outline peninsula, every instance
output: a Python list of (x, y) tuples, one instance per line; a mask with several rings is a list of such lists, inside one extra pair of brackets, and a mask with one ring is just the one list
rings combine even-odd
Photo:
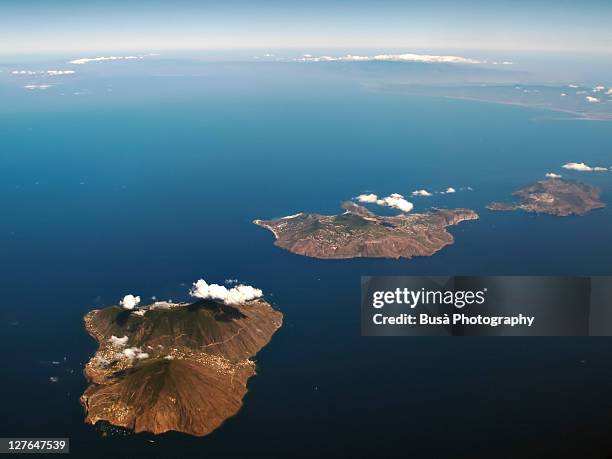
[(600, 199), (600, 189), (590, 185), (570, 180), (558, 178), (552, 178), (537, 182), (514, 192), (513, 195), (521, 199), (515, 203), (505, 203), (493, 202), (487, 205), (487, 209), (501, 211), (522, 210), (527, 212), (547, 214), (558, 216), (584, 215), (592, 210), (605, 207), (604, 203)]
[(398, 258), (411, 258), (417, 256), (430, 256), (446, 246), (454, 243), (454, 239), (446, 228), (464, 221), (478, 219), (478, 215), (475, 211), (467, 209), (438, 209), (424, 213), (404, 213), (394, 216), (378, 216), (354, 202), (349, 201), (341, 205), (346, 211), (338, 215), (329, 216), (312, 213), (303, 213), (272, 220), (255, 220), (254, 223), (271, 231), (276, 238), (275, 245), (299, 255), (324, 259), (343, 259), (359, 257)]
[(86, 422), (92, 424), (102, 421), (138, 432), (149, 432), (157, 434), (169, 431), (178, 431), (197, 436), (207, 435), (240, 410), (246, 390), (247, 380), (255, 374), (255, 363), (250, 359), (268, 343), (275, 332), (282, 324), (282, 314), (260, 299), (230, 305), (214, 300), (204, 299), (191, 304), (160, 302), (130, 311), (117, 306), (89, 312), (84, 318), (86, 329), (99, 345), (99, 349), (85, 367), (85, 374), (90, 383), (80, 400), (86, 411)]

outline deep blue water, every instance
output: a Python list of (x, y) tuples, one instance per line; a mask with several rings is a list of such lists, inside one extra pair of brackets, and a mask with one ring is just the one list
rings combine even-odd
[[(78, 78), (67, 78), (46, 91), (28, 91), (5, 73), (0, 75), (0, 355), (2, 361), (0, 433), (4, 436), (69, 436), (74, 457), (223, 457), (308, 455), (384, 456), (394, 452), (415, 457), (606, 457), (612, 453), (612, 340), (605, 338), (368, 338), (360, 336), (360, 275), (551, 274), (612, 275), (612, 207), (576, 219), (489, 212), (483, 206), (490, 201), (507, 199), (512, 191), (571, 161), (610, 166), (612, 150), (610, 123), (561, 120), (558, 115), (522, 108), (405, 95), (372, 90), (352, 78), (281, 65), (202, 64), (171, 76), (148, 65), (144, 74), (115, 72), (116, 64), (98, 72), (86, 67)], [(243, 410), (209, 437), (197, 439), (179, 434), (152, 436), (103, 437), (84, 421), (78, 398), (87, 384), (80, 370), (96, 348), (82, 327), (82, 316), (92, 308), (113, 304), (126, 293), (185, 301), (189, 284), (201, 277), (213, 283), (232, 277), (260, 288), (285, 315), (285, 325), (257, 357), (258, 375), (251, 380)], [(482, 219), (452, 228), (457, 243), (428, 258), (409, 260), (364, 260), (322, 261), (295, 256), (274, 246), (272, 234), (250, 223), (255, 218), (271, 218), (303, 211), (336, 212), (341, 201), (365, 191), (408, 194), (418, 188), (438, 189), (472, 187), (452, 195), (413, 199), (417, 212), (433, 206), (468, 207), (480, 211)], [(611, 173), (568, 174), (601, 187), (608, 203), (612, 194)]]

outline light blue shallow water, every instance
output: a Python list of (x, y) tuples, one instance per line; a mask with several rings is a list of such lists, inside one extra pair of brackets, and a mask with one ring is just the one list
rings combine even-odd
[[(609, 339), (375, 339), (359, 337), (359, 276), (378, 274), (610, 274), (612, 210), (608, 208), (581, 218), (558, 218), (517, 213), (492, 213), (483, 208), (491, 200), (506, 200), (512, 191), (571, 161), (610, 166), (612, 143), (609, 123), (560, 120), (544, 112), (513, 107), (421, 97), (372, 90), (347, 76), (280, 66), (201, 64), (172, 77), (150, 65), (144, 75), (85, 71), (83, 76), (64, 80), (45, 91), (27, 91), (6, 75), (0, 81), (0, 287), (0, 355), (3, 360), (1, 433), (9, 435), (70, 435), (77, 457), (153, 455), (172, 456), (176, 448), (208, 457), (354, 451), (358, 454), (399, 450), (425, 457), (494, 455), (531, 452), (567, 454), (610, 450), (612, 343)], [(193, 439), (177, 434), (163, 436), (150, 443), (142, 436), (104, 438), (83, 423), (78, 398), (86, 384), (80, 370), (96, 347), (82, 328), (82, 315), (92, 308), (112, 304), (126, 293), (184, 300), (190, 283), (201, 277), (215, 283), (231, 277), (260, 287), (285, 315), (285, 325), (257, 358), (259, 375), (251, 380), (243, 411), (207, 439)], [(451, 229), (457, 242), (429, 259), (314, 261), (275, 248), (272, 235), (250, 221), (307, 211), (334, 213), (342, 201), (365, 191), (408, 194), (417, 188), (439, 189), (472, 187), (452, 195), (413, 199), (417, 212), (433, 206), (474, 208), (482, 218)], [(612, 194), (612, 175), (575, 173), (570, 175), (600, 186), (607, 201)]]

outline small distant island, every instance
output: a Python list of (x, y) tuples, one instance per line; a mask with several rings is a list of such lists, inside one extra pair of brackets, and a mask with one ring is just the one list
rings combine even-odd
[(91, 311), (84, 318), (86, 329), (99, 343), (99, 349), (85, 367), (85, 374), (90, 383), (80, 400), (87, 413), (86, 422), (92, 424), (102, 421), (138, 432), (149, 432), (157, 434), (169, 431), (178, 431), (197, 436), (207, 435), (240, 410), (246, 390), (247, 380), (255, 374), (255, 363), (250, 359), (269, 342), (272, 336), (282, 324), (282, 314), (260, 299), (230, 305), (207, 298), (190, 304), (159, 302), (130, 311), (118, 306)]
[(446, 246), (454, 243), (453, 237), (445, 228), (467, 220), (475, 220), (479, 218), (475, 211), (467, 209), (438, 209), (424, 213), (404, 213), (394, 216), (378, 216), (354, 202), (343, 202), (344, 213), (330, 216), (311, 213), (302, 213), (272, 220), (254, 220), (255, 224), (270, 230), (276, 238), (275, 245), (299, 255), (323, 259), (343, 259), (359, 257), (398, 258), (411, 258), (417, 256), (430, 256)]
[(537, 182), (514, 192), (513, 195), (519, 197), (520, 201), (516, 203), (507, 203), (493, 202), (486, 206), (491, 210), (503, 211), (522, 210), (528, 212), (547, 214), (558, 216), (584, 215), (592, 210), (605, 207), (604, 203), (600, 199), (600, 189), (590, 185), (570, 180), (559, 178), (553, 178)]

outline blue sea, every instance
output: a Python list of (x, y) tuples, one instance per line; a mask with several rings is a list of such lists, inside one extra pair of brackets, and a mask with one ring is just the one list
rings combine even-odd
[[(174, 457), (408, 456), (422, 458), (461, 457), (608, 457), (612, 452), (612, 340), (608, 338), (369, 338), (360, 336), (360, 275), (612, 275), (612, 206), (581, 217), (561, 218), (485, 210), (488, 201), (509, 199), (511, 192), (571, 162), (610, 166), (612, 157), (611, 123), (571, 120), (564, 115), (534, 109), (407, 94), (375, 88), (347, 71), (329, 72), (320, 66), (277, 63), (236, 63), (155, 59), (134, 62), (105, 62), (82, 65), (75, 76), (20, 79), (9, 71), (27, 64), (5, 62), (0, 75), (0, 315), (1, 399), (0, 436), (70, 436), (73, 458)], [(160, 436), (105, 434), (85, 424), (79, 397), (87, 385), (81, 369), (97, 347), (84, 330), (82, 318), (88, 310), (114, 304), (125, 294), (186, 301), (189, 286), (199, 278), (218, 283), (230, 278), (259, 287), (285, 316), (285, 324), (256, 358), (259, 374), (251, 379), (243, 409), (210, 436), (197, 438), (175, 433)], [(457, 242), (431, 257), (408, 260), (315, 260), (294, 255), (273, 245), (273, 234), (251, 223), (253, 219), (278, 217), (301, 212), (337, 213), (341, 202), (364, 192), (409, 194), (416, 189), (442, 190), (453, 186), (457, 193), (410, 199), (418, 212), (434, 207), (466, 207), (478, 210), (482, 218), (450, 229)], [(612, 204), (611, 173), (566, 172), (566, 176), (602, 187), (604, 200)], [(23, 85), (52, 81), (50, 88), (27, 90)], [(58, 67), (52, 58), (36, 61), (36, 68)]]

